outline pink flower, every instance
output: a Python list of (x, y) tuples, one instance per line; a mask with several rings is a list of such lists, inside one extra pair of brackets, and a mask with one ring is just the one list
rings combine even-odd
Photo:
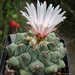
[(47, 5), (45, 0), (44, 3), (40, 3), (39, 0), (37, 0), (37, 10), (32, 2), (30, 5), (27, 3), (26, 2), (27, 6), (28, 7), (25, 7), (28, 13), (21, 11), (20, 11), (24, 17), (28, 20), (27, 24), (30, 24), (32, 27), (33, 32), (34, 30), (35, 35), (37, 35), (37, 37), (45, 37), (46, 36), (51, 32), (57, 29), (54, 27), (57, 25), (67, 17), (63, 16), (65, 12), (65, 11), (60, 14), (60, 13), (62, 9), (60, 8), (59, 10), (59, 4), (55, 9), (51, 3), (47, 9)]

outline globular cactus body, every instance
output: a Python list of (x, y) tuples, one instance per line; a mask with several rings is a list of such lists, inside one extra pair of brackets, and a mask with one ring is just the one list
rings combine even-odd
[(27, 32), (25, 33), (18, 33), (16, 36), (15, 42), (10, 44), (11, 45), (7, 46), (8, 54), (9, 52), (10, 57), (7, 61), (7, 63), (8, 63), (13, 67), (15, 67), (16, 71), (19, 71), (19, 75), (41, 75), (50, 74), (50, 75), (58, 71), (58, 69), (64, 68), (65, 66), (65, 64), (63, 60), (62, 59), (66, 54), (66, 50), (63, 45), (63, 43), (60, 43), (60, 39), (57, 38), (55, 34), (54, 32), (53, 34), (53, 32), (48, 35), (44, 40), (39, 42), (38, 44), (37, 41), (35, 38), (37, 38), (32, 34), (34, 33)]

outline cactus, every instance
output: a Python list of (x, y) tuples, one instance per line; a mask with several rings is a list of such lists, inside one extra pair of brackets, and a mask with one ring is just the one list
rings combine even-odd
[(37, 37), (33, 36), (33, 33), (27, 32), (25, 33), (20, 33), (16, 34), (16, 38), (14, 43), (11, 43), (11, 44), (7, 46), (7, 49), (9, 53), (10, 57), (7, 61), (7, 63), (9, 63), (13, 68), (14, 66), (15, 70), (19, 72), (19, 75), (39, 75), (52, 74), (58, 71), (58, 69), (61, 69), (65, 67), (65, 64), (63, 60), (62, 59), (66, 54), (66, 50), (63, 45), (64, 44), (59, 41), (61, 40), (57, 38), (54, 32), (50, 33), (49, 34), (44, 40), (38, 43), (37, 44), (37, 40), (35, 38)]
[(56, 30), (55, 26), (65, 19), (67, 17), (63, 16), (65, 12), (65, 11), (61, 13), (60, 14), (61, 10), (60, 8), (59, 10), (59, 4), (55, 9), (51, 3), (47, 9), (47, 5), (45, 0), (44, 3), (40, 3), (39, 0), (37, 0), (37, 9), (35, 9), (35, 7), (33, 3), (30, 4), (30, 6), (27, 2), (26, 5), (27, 3), (27, 7), (25, 7), (28, 13), (21, 11), (20, 11), (24, 17), (29, 21), (26, 23), (31, 25), (30, 28), (29, 32), (21, 33), (17, 33), (16, 36), (15, 42), (12, 43), (6, 47), (10, 57), (9, 58), (7, 61), (7, 64), (12, 66), (12, 69), (16, 70), (17, 75), (49, 75), (47, 74), (51, 75), (55, 75), (53, 74), (59, 71), (57, 70), (64, 68), (65, 66), (65, 64), (63, 60), (62, 59), (66, 54), (67, 51), (66, 50), (64, 47), (63, 43), (61, 43), (59, 38), (57, 38), (54, 32), (51, 32), (55, 30)]

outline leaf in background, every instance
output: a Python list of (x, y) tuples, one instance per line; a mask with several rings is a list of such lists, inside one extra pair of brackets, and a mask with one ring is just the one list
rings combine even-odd
[(8, 3), (6, 3), (6, 5), (4, 9), (8, 10), (9, 9), (13, 7)]
[(0, 31), (0, 36), (1, 36), (3, 32), (2, 31), (1, 29)]

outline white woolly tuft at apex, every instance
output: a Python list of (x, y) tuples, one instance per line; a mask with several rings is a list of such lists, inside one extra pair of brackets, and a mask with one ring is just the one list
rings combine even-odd
[(40, 37), (45, 37), (43, 36), (49, 35), (47, 34), (53, 31), (57, 29), (54, 27), (57, 25), (61, 22), (67, 17), (63, 16), (65, 12), (65, 11), (61, 13), (60, 13), (62, 9), (58, 7), (61, 7), (58, 5), (55, 9), (51, 3), (47, 9), (47, 4), (45, 0), (43, 3), (38, 2), (40, 1), (38, 0), (37, 1), (37, 10), (32, 2), (30, 5), (27, 3), (26, 2), (27, 6), (28, 7), (25, 7), (28, 13), (21, 11), (20, 11), (24, 17), (28, 20), (27, 24), (30, 24), (32, 27), (32, 29), (36, 35), (39, 34), (40, 34)]

